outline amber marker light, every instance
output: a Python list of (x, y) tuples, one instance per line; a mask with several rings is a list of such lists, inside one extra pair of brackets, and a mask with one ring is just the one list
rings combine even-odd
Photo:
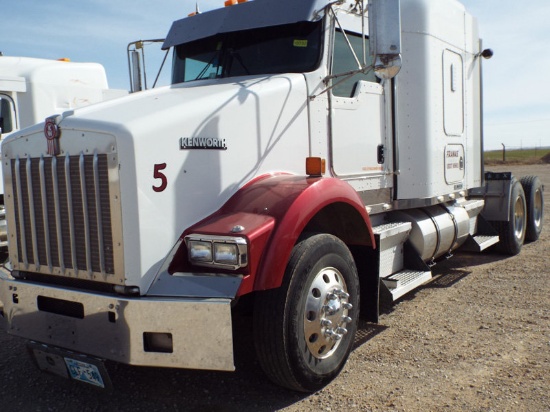
[(320, 176), (324, 174), (326, 170), (326, 168), (325, 159), (324, 159), (317, 157), (309, 157), (307, 158), (306, 159), (306, 174), (309, 176)]
[(238, 3), (238, 0), (226, 0), (224, 4), (225, 6), (226, 7), (234, 5)]

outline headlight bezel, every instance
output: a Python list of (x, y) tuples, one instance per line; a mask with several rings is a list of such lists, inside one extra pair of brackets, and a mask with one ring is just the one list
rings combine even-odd
[[(237, 236), (228, 236), (191, 234), (184, 237), (188, 253), (187, 254), (189, 263), (193, 265), (198, 266), (230, 270), (237, 270), (248, 266), (248, 242), (246, 238)], [(216, 248), (221, 249), (226, 249), (222, 259), (220, 254), (216, 255)], [(232, 247), (234, 252), (235, 258), (230, 260), (226, 257), (231, 254)], [(205, 248), (199, 253), (200, 247)], [(204, 252), (209, 250), (209, 254)]]

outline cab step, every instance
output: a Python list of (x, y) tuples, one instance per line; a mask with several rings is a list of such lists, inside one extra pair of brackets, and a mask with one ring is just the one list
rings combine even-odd
[(470, 236), (463, 246), (462, 246), (461, 250), (465, 251), (474, 252), (480, 252), (498, 243), (499, 241), (499, 235), (477, 235), (475, 236)]
[(398, 299), (407, 293), (429, 281), (432, 277), (431, 271), (426, 271), (405, 269), (381, 280), (391, 294), (393, 301)]

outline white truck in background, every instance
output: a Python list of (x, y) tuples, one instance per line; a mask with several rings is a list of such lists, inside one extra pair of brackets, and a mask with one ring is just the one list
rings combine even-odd
[(395, 301), (432, 278), (431, 266), (462, 248), (479, 252), (494, 246), (511, 255), (519, 253), (525, 240), (536, 241), (542, 229), (543, 187), (535, 175), (518, 180), (509, 173), (485, 173), (483, 159), (481, 61), (493, 53), (482, 49), (476, 21), (457, 0), (254, 0), (227, 0), (228, 7), (174, 21), (163, 48), (173, 48), (172, 85), (66, 113), (11, 135), (2, 144), (11, 274), (0, 272), (0, 312), (8, 333), (30, 340), (29, 349), (41, 370), (101, 387), (110, 386), (103, 360), (146, 366), (234, 371), (234, 309), (251, 303), (255, 349), (261, 366), (272, 381), (297, 391), (317, 391), (338, 375), (352, 350), (359, 316), (377, 322), (381, 301)]
[[(46, 117), (63, 112), (125, 95), (128, 91), (109, 89), (106, 74), (103, 66), (97, 63), (89, 63), (71, 62), (66, 59), (55, 60), (23, 57), (5, 56), (0, 53), (0, 139), (4, 139), (12, 133), (43, 121)], [(5, 248), (7, 244), (6, 224), (3, 197), (3, 184), (0, 193), (0, 248)]]

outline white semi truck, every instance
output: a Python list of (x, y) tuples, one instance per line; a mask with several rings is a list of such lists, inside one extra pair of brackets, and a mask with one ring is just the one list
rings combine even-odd
[(7, 333), (31, 340), (30, 349), (41, 369), (102, 387), (109, 386), (103, 359), (136, 365), (229, 371), (234, 369), (234, 309), (252, 301), (254, 339), (258, 360), (268, 377), (278, 384), (299, 391), (316, 391), (334, 378), (343, 367), (352, 348), (359, 317), (377, 322), (381, 302), (394, 300), (432, 279), (431, 266), (461, 248), (480, 251), (493, 246), (510, 255), (518, 254), (525, 240), (536, 241), (542, 229), (543, 189), (537, 176), (518, 180), (509, 173), (484, 173), (483, 161), (481, 61), (492, 53), (481, 48), (476, 21), (457, 0), (341, 0), (253, 0), (174, 21), (163, 48), (173, 48), (173, 85), (50, 117), (44, 122), (11, 135), (2, 144), (11, 270), (0, 282), (0, 296)]
[[(109, 89), (105, 70), (100, 64), (71, 62), (66, 59), (54, 60), (23, 57), (6, 56), (0, 55), (0, 139), (4, 139), (12, 133), (40, 122), (47, 116), (117, 97), (128, 93), (126, 91)], [(7, 237), (2, 185), (0, 189), (0, 250), (7, 248)]]

